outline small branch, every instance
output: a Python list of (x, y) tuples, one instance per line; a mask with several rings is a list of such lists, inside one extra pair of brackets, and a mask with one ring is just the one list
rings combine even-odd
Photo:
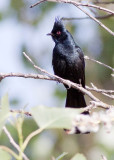
[[(69, 18), (65, 17), (62, 17), (61, 20), (69, 20), (67, 21), (72, 20), (79, 20), (90, 19), (90, 17), (73, 17)], [(96, 19), (103, 19), (103, 20), (111, 17), (114, 16), (113, 14), (106, 14), (108, 15), (100, 16), (95, 16)]]
[(87, 86), (86, 87), (87, 90), (96, 91), (100, 93), (102, 93), (113, 94), (114, 92), (114, 90), (109, 90), (99, 89), (94, 85), (93, 84), (92, 82), (91, 85), (95, 87), (91, 88)]
[(112, 35), (114, 36), (114, 32), (107, 27), (97, 19), (86, 11), (79, 6), (75, 4), (74, 5), (87, 15), (96, 22), (103, 28)]
[(35, 69), (44, 73), (51, 77), (53, 77), (53, 75), (49, 73), (45, 70), (41, 68), (36, 65), (35, 64), (29, 56), (24, 52), (23, 53), (23, 54), (33, 66)]
[(37, 130), (32, 132), (25, 140), (23, 144), (23, 149), (25, 149), (29, 142), (32, 138), (40, 133), (44, 130), (44, 128), (41, 128), (37, 129)]
[(36, 3), (30, 6), (30, 8), (32, 8), (40, 4), (41, 3), (48, 1), (46, 0), (41, 0)]
[(59, 2), (68, 3), (80, 6), (83, 6), (95, 8), (99, 10), (100, 10), (110, 13), (114, 14), (114, 11), (110, 10), (106, 8), (103, 8), (103, 7), (92, 4), (86, 3), (82, 3), (71, 0), (41, 0), (36, 3), (30, 6), (30, 8), (32, 8), (36, 6), (36, 5), (40, 5), (39, 4), (47, 1), (48, 2)]
[(85, 59), (88, 60), (95, 62), (106, 67), (110, 69), (114, 72), (114, 68), (111, 67), (103, 63), (93, 59), (88, 57), (89, 56), (84, 56)]
[[(87, 4), (79, 3), (80, 4), (77, 3), (77, 5), (82, 6), (90, 7), (95, 8), (99, 10), (106, 11), (104, 12), (112, 13), (114, 16), (114, 11), (110, 10), (106, 8), (103, 8), (103, 7), (92, 4), (86, 3)], [(76, 3), (75, 1), (71, 1), (71, 3)]]
[(30, 112), (28, 112), (20, 110), (10, 110), (10, 112), (19, 114), (23, 114), (27, 116), (32, 116)]
[(97, 4), (114, 4), (114, 1), (100, 2), (102, 1), (97, 1), (92, 3)]
[(107, 27), (97, 19), (86, 11), (79, 6), (83, 6), (95, 8), (106, 12), (110, 13), (114, 15), (114, 11), (108, 10), (110, 9), (105, 8), (95, 5), (87, 3), (87, 4), (82, 3), (71, 0), (58, 0), (60, 1), (56, 0), (40, 0), (40, 1), (34, 4), (29, 8), (31, 8), (37, 5), (39, 5), (39, 4), (47, 1), (48, 2), (55, 2), (66, 3), (73, 4), (74, 5), (88, 16), (96, 22), (108, 32), (112, 35), (114, 36), (114, 32)]
[(0, 145), (0, 149), (1, 149), (7, 152), (11, 155), (16, 159), (18, 159), (18, 155), (9, 148), (5, 146)]
[(10, 141), (11, 144), (20, 152), (21, 152), (22, 155), (25, 160), (29, 160), (26, 155), (22, 152), (19, 146), (19, 144), (18, 146), (14, 140), (5, 126), (4, 125), (3, 129), (5, 133), (8, 137)]
[[(106, 96), (112, 99), (114, 99), (114, 95), (111, 95), (112, 94), (114, 93), (114, 90), (110, 90), (98, 89), (92, 82), (91, 84), (93, 88), (91, 88), (87, 86), (86, 87), (87, 90), (95, 91), (96, 92), (101, 93)], [(109, 94), (110, 94), (110, 95), (109, 95)]]
[[(68, 80), (62, 78), (55, 75), (53, 75), (44, 70), (44, 69), (42, 69), (40, 67), (36, 66), (33, 61), (30, 59), (30, 57), (26, 55), (26, 53), (24, 53), (25, 56), (32, 64), (34, 67), (36, 69), (42, 72), (47, 74), (48, 76), (40, 75), (38, 74), (38, 75), (35, 75), (35, 74), (29, 74), (28, 75), (26, 74), (24, 75), (24, 74), (20, 73), (19, 74), (16, 74), (16, 73), (0, 74), (0, 79), (2, 79), (7, 77), (24, 77), (24, 78), (46, 79), (46, 80), (53, 80), (53, 81), (56, 81), (60, 83), (62, 83), (69, 86), (68, 86), (76, 89), (82, 92), (84, 94), (88, 95), (93, 101), (102, 102), (97, 98), (91, 92), (85, 89), (86, 89), (79, 85), (79, 84), (74, 83)], [(101, 103), (101, 108), (103, 106), (103, 109), (105, 105), (105, 108), (109, 108), (110, 107), (110, 105), (104, 103), (104, 106), (102, 105), (102, 103)]]

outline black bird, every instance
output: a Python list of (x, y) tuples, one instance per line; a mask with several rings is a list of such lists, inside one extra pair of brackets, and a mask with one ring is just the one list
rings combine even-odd
[[(55, 46), (53, 50), (53, 58), (52, 63), (55, 75), (59, 76), (62, 78), (72, 81), (72, 82), (80, 84), (84, 87), (85, 87), (85, 67), (84, 56), (83, 52), (80, 47), (76, 44), (72, 36), (64, 26), (61, 20), (57, 18), (55, 21), (52, 31), (47, 35), (51, 35), (55, 43)], [(67, 94), (66, 103), (65, 107), (77, 108), (86, 107), (86, 104), (83, 93), (77, 90), (72, 88), (68, 88), (68, 86), (64, 86), (67, 88)]]
[[(55, 43), (55, 46), (53, 50), (53, 56), (52, 63), (55, 75), (59, 76), (62, 78), (72, 81), (72, 82), (80, 84), (85, 88), (85, 64), (83, 51), (81, 49), (75, 42), (72, 36), (64, 26), (61, 20), (57, 18), (55, 21), (52, 31), (47, 35), (51, 35)], [(83, 93), (73, 88), (67, 88), (69, 87), (65, 85), (65, 86), (67, 90), (66, 104), (65, 107), (77, 108), (86, 107), (86, 104)], [(80, 132), (76, 127), (76, 132), (74, 133), (80, 133)], [(84, 114), (88, 114), (90, 113), (86, 111), (82, 113)]]

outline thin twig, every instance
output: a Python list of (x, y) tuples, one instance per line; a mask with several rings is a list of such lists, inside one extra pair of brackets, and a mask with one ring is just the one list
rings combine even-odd
[[(69, 18), (65, 17), (62, 17), (61, 20), (69, 20), (67, 21), (72, 20), (79, 20), (90, 19), (90, 17), (73, 17)], [(95, 18), (99, 19), (103, 19), (103, 20), (111, 17), (114, 16), (113, 14), (106, 14), (108, 15), (99, 16), (95, 16)]]
[[(49, 73), (45, 70), (41, 68), (36, 65), (35, 64), (29, 56), (28, 56), (24, 51), (23, 54), (29, 61), (33, 66), (33, 67), (39, 71), (40, 71), (46, 74), (51, 77), (53, 77), (53, 75)], [(57, 77), (57, 76), (56, 75), (56, 77)]]
[(88, 60), (95, 62), (106, 67), (110, 69), (114, 72), (114, 68), (112, 68), (112, 67), (105, 64), (101, 62), (88, 57), (89, 56), (84, 56), (85, 59)]
[(8, 137), (10, 141), (11, 144), (20, 152), (21, 152), (22, 155), (25, 160), (29, 160), (26, 155), (22, 152), (19, 146), (19, 145), (16, 144), (16, 143), (9, 132), (5, 126), (4, 125), (3, 129), (5, 133)]
[(36, 6), (41, 3), (48, 1), (46, 0), (41, 0), (36, 3), (30, 6), (30, 8), (32, 8)]
[(86, 11), (79, 6), (83, 6), (95, 8), (106, 12), (110, 13), (114, 15), (114, 11), (110, 10), (106, 8), (105, 8), (95, 5), (87, 3), (87, 4), (82, 3), (71, 0), (58, 0), (60, 1), (56, 0), (42, 0), (34, 4), (29, 8), (31, 8), (37, 5), (39, 5), (39, 4), (47, 1), (48, 2), (55, 2), (66, 3), (73, 4), (74, 5), (88, 16), (96, 22), (108, 32), (112, 35), (114, 36), (114, 32), (107, 27), (97, 19)]
[(101, 1), (92, 2), (95, 4), (114, 4), (114, 1), (109, 1), (105, 2)]
[(19, 114), (23, 114), (27, 116), (32, 116), (30, 112), (26, 111), (18, 110), (12, 110), (11, 108), (10, 112)]
[(74, 5), (87, 15), (96, 22), (108, 32), (112, 35), (114, 36), (114, 32), (107, 27), (97, 19), (86, 11), (79, 6), (75, 4)]
[(30, 134), (29, 135), (25, 140), (23, 144), (23, 149), (25, 149), (31, 139), (35, 136), (42, 132), (45, 128), (41, 128), (37, 129), (36, 131), (34, 131)]
[(39, 5), (39, 4), (47, 1), (50, 2), (59, 2), (68, 3), (80, 6), (83, 6), (95, 8), (106, 12), (114, 14), (114, 11), (110, 10), (106, 8), (103, 8), (103, 7), (92, 4), (86, 3), (82, 3), (71, 0), (40, 0), (40, 1), (30, 6), (30, 8), (33, 8), (34, 6)]
[(18, 159), (18, 155), (9, 148), (5, 146), (0, 145), (0, 149), (1, 149), (7, 152), (11, 155), (16, 159)]
[[(106, 90), (97, 88), (94, 84), (95, 87), (91, 88), (87, 86), (86, 87), (87, 90), (95, 91), (99, 93), (100, 93), (113, 94), (114, 92), (114, 90)], [(91, 84), (93, 84), (92, 82)]]
[[(114, 11), (110, 10), (106, 8), (103, 8), (103, 7), (92, 4), (86, 3), (87, 4), (79, 3), (80, 4), (77, 3), (77, 5), (82, 6), (90, 7), (98, 9), (106, 12), (111, 13), (114, 15)], [(76, 3), (75, 1), (71, 1), (71, 3)]]

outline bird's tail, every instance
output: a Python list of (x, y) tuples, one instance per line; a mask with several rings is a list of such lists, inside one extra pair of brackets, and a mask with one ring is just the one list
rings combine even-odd
[[(68, 89), (67, 92), (66, 104), (65, 107), (75, 108), (79, 108), (86, 107), (86, 104), (85, 99), (83, 93), (82, 93), (75, 89), (71, 88), (72, 89)], [(75, 130), (74, 134), (75, 133), (76, 134), (80, 134), (81, 133), (79, 129), (76, 127)], [(84, 111), (83, 113), (82, 111), (82, 114), (87, 115), (90, 113), (88, 111)], [(65, 129), (65, 130), (68, 134), (70, 130)], [(86, 132), (85, 134), (89, 133), (90, 132)]]
[(79, 108), (86, 107), (86, 104), (83, 93), (82, 93), (79, 91), (75, 89), (71, 88), (72, 89), (67, 89), (67, 94), (66, 103), (65, 107), (75, 108)]

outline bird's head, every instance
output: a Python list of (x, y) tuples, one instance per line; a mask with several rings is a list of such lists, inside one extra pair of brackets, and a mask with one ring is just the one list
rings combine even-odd
[(53, 28), (51, 32), (52, 33), (50, 33), (46, 35), (51, 35), (53, 40), (54, 40), (55, 43), (63, 41), (67, 38), (67, 32), (63, 24), (61, 19), (57, 18), (56, 17), (55, 22)]

